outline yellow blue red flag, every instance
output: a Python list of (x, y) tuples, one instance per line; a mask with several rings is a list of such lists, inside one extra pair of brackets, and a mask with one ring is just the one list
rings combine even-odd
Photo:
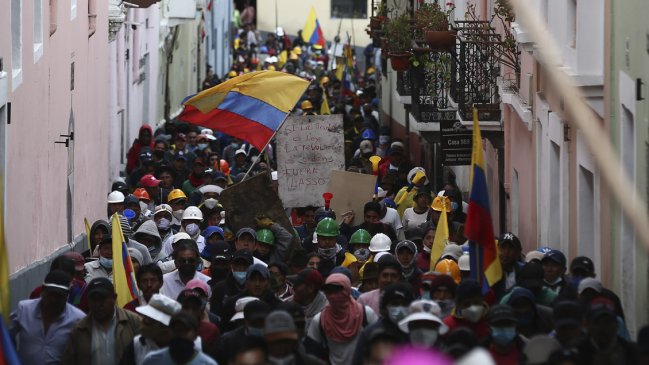
[(178, 117), (182, 121), (217, 130), (223, 133), (243, 139), (259, 149), (262, 150), (276, 131), (280, 128), (288, 114), (294, 107), (308, 86), (310, 82), (304, 79), (287, 73), (266, 70), (242, 74), (197, 94), (189, 96), (183, 101), (184, 109)]
[(482, 141), (478, 118), (477, 109), (473, 109), (473, 140), (471, 174), (471, 188), (467, 216), (464, 229), (464, 233), (469, 241), (470, 264), (472, 277), (481, 284), (483, 294), (492, 286), (502, 278), (502, 270), (497, 251), (496, 243), (494, 239), (493, 225), (491, 216), (486, 177), (486, 171), (483, 154)]
[(306, 22), (306, 23), (302, 30), (302, 37), (303, 41), (312, 44), (320, 44), (323, 48), (326, 47), (326, 41), (324, 37), (323, 33), (316, 15), (315, 8), (312, 6)]
[(139, 293), (134, 273), (132, 261), (131, 261), (121, 227), (119, 218), (116, 212), (112, 217), (112, 243), (113, 279), (116, 295), (117, 293), (117, 306), (122, 307), (137, 298)]

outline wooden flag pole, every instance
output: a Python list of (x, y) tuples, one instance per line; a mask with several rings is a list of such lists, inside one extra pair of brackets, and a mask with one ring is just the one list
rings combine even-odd
[(586, 103), (580, 91), (574, 86), (570, 77), (560, 68), (562, 64), (559, 48), (549, 36), (550, 32), (540, 21), (538, 15), (533, 12), (529, 4), (521, 0), (509, 0), (515, 11), (517, 17), (530, 33), (539, 50), (539, 58), (547, 72), (548, 77), (564, 101), (565, 108), (569, 116), (568, 122), (582, 132), (588, 148), (611, 194), (615, 199), (623, 213), (631, 222), (640, 241), (649, 251), (649, 216), (647, 212), (647, 207), (639, 198), (637, 191), (624, 171), (615, 153), (609, 137), (595, 115), (593, 111)]

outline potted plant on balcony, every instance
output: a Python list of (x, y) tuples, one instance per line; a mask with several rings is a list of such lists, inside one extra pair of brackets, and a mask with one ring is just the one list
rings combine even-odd
[(424, 33), (424, 39), (431, 49), (437, 51), (448, 51), (455, 49), (456, 39), (456, 31), (449, 28), (449, 17), (454, 8), (453, 3), (447, 3), (447, 11), (442, 10), (441, 6), (437, 3), (422, 3), (415, 14), (415, 20), (416, 28)]
[(390, 60), (393, 69), (397, 71), (406, 71), (409, 67), (409, 60), (412, 54), (411, 49), (413, 29), (411, 20), (407, 13), (403, 13), (389, 20), (385, 25), (386, 38)]
[(375, 30), (380, 29), (387, 18), (388, 12), (387, 0), (383, 0), (378, 3), (375, 8), (376, 14), (370, 17), (370, 26), (369, 24), (371, 30)]

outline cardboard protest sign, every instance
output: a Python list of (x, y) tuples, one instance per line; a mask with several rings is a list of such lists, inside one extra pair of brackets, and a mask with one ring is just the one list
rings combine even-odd
[(290, 116), (276, 135), (276, 146), (279, 195), (285, 207), (319, 206), (323, 204), (322, 195), (327, 189), (330, 173), (335, 170), (345, 170), (343, 124), (342, 115), (325, 115), (323, 116)]
[(342, 221), (342, 215), (349, 211), (353, 211), (356, 217), (354, 223), (357, 224), (361, 223), (363, 219), (363, 210), (364, 206), (367, 202), (372, 201), (376, 179), (374, 175), (343, 171), (332, 171), (327, 189), (334, 195), (331, 201), (331, 207), (336, 213), (338, 221)]
[(279, 224), (290, 232), (294, 232), (292, 226), (276, 193), (273, 189), (267, 174), (259, 174), (227, 188), (220, 195), (219, 201), (226, 211), (226, 219), (234, 234), (240, 229), (246, 227), (256, 228), (255, 218), (258, 214), (263, 213), (275, 222)]

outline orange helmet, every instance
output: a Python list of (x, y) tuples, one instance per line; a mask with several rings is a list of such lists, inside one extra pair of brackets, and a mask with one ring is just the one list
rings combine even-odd
[(450, 259), (443, 259), (438, 262), (435, 267), (434, 271), (447, 275), (451, 276), (458, 285), (461, 279), (459, 266), (454, 260)]
[(133, 194), (140, 200), (147, 202), (151, 201), (150, 200), (150, 197), (147, 191), (143, 188), (137, 188), (134, 192)]
[(228, 163), (226, 160), (222, 159), (221, 159), (218, 165), (216, 164), (215, 163), (214, 169), (215, 169), (222, 172), (227, 176), (229, 176), (230, 172), (230, 168)]

